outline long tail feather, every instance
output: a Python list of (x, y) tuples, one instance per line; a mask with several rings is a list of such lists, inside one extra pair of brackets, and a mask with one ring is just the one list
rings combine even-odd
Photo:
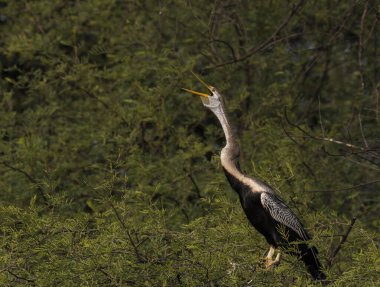
[(319, 260), (318, 261), (317, 253), (318, 253), (315, 247), (305, 247), (302, 251), (302, 257), (301, 259), (305, 264), (309, 272), (312, 276), (314, 280), (317, 280), (322, 281), (326, 279), (326, 275), (324, 274), (322, 270), (322, 266)]

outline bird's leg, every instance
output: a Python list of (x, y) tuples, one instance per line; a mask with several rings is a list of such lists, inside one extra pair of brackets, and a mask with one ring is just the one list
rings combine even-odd
[(271, 268), (277, 266), (280, 262), (280, 252), (278, 252), (276, 257), (274, 261), (273, 258), (275, 252), (275, 248), (272, 246), (271, 245), (268, 253), (266, 257), (266, 268)]

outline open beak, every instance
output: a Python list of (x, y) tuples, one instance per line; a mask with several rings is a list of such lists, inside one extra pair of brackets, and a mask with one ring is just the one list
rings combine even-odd
[[(193, 94), (196, 95), (207, 98), (209, 97), (209, 95), (205, 93), (202, 93), (188, 89), (184, 88), (181, 89), (185, 91)], [(210, 93), (211, 91), (210, 85), (209, 87), (202, 79), (201, 79), (194, 73), (192, 72), (193, 74), (202, 84), (203, 85), (207, 88)]]
[(208, 98), (209, 96), (208, 94), (202, 93), (195, 91), (184, 88), (181, 89), (185, 91), (193, 94), (196, 95)]

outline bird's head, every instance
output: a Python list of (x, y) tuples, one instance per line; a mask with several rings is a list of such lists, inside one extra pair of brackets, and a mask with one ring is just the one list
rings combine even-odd
[[(225, 109), (224, 99), (221, 93), (215, 88), (207, 84), (196, 75), (193, 73), (194, 75), (202, 84), (208, 91), (208, 93), (203, 93), (183, 88), (184, 91), (191, 93), (200, 97), (202, 101), (204, 106), (211, 110), (217, 117), (223, 129), (226, 138), (227, 144), (225, 148), (228, 147), (228, 151), (225, 149), (223, 149), (224, 151), (229, 153), (229, 159), (237, 162), (239, 155), (239, 147), (236, 138), (235, 133), (232, 129), (229, 123), (227, 115)], [(224, 153), (222, 150), (222, 157)]]
[(203, 93), (195, 91), (188, 89), (182, 88), (184, 91), (200, 96), (201, 99), (204, 106), (208, 108), (212, 111), (215, 112), (218, 110), (222, 109), (223, 101), (223, 96), (218, 92), (216, 88), (207, 84), (196, 75), (193, 73), (196, 78), (201, 82), (203, 86), (205, 86), (208, 91), (208, 93)]

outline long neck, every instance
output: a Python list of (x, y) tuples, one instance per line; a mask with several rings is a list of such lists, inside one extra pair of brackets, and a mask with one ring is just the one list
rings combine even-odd
[(230, 173), (235, 176), (241, 176), (242, 174), (240, 169), (239, 162), (240, 149), (235, 136), (234, 131), (228, 119), (224, 106), (219, 106), (217, 109), (213, 110), (214, 113), (217, 117), (223, 129), (226, 141), (226, 146), (222, 149), (221, 154), (221, 160), (223, 168)]
[(222, 149), (221, 154), (221, 162), (227, 178), (230, 184), (234, 190), (238, 192), (241, 197), (246, 190), (243, 186), (248, 186), (252, 192), (261, 191), (265, 189), (261, 182), (256, 179), (249, 177), (242, 173), (239, 162), (240, 149), (235, 136), (234, 131), (228, 119), (224, 106), (220, 106), (220, 107), (213, 111), (219, 120), (224, 132), (226, 140), (226, 146)]
[(214, 113), (217, 117), (223, 129), (225, 136), (226, 141), (226, 145), (225, 148), (233, 148), (239, 150), (239, 146), (236, 140), (236, 136), (235, 135), (232, 127), (228, 119), (228, 117), (223, 106), (220, 106), (219, 108), (213, 111)]

